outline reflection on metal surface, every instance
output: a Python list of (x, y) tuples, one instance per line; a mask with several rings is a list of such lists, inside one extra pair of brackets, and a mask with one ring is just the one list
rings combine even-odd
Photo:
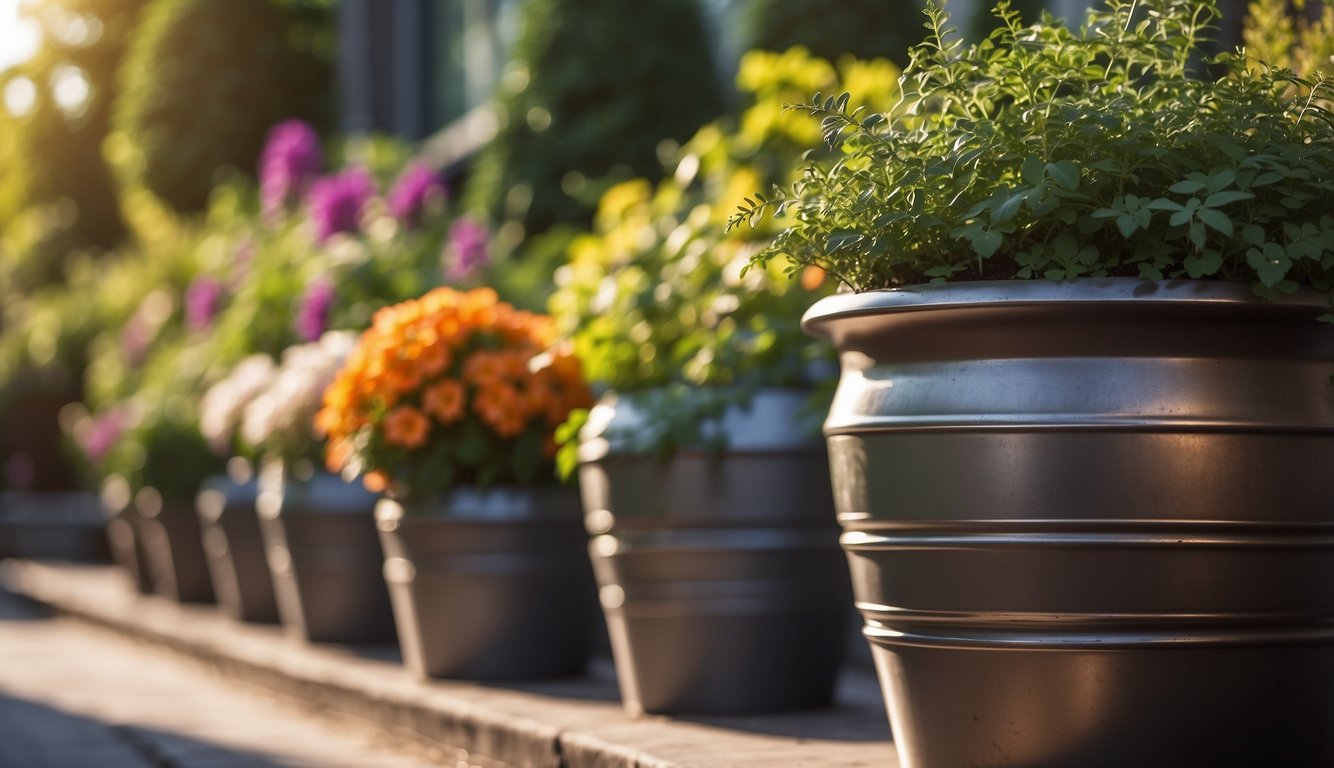
[(805, 401), (800, 392), (767, 392), (748, 414), (728, 420), (730, 451), (718, 456), (682, 451), (669, 460), (617, 453), (604, 437), (637, 422), (637, 413), (623, 414), (619, 403), (607, 402), (587, 438), (606, 442), (597, 451), (583, 450), (580, 476), (587, 526), (593, 536), (589, 550), (599, 582), (624, 702), (631, 712), (745, 712), (820, 706), (829, 703), (846, 636), (848, 580), (832, 514), (826, 458), (818, 440), (798, 436), (796, 412)]
[(807, 328), (838, 343), (845, 369), (826, 427), (842, 538), (905, 768), (982, 765), (1033, 768), (1151, 765), (1193, 766), (1334, 766), (1334, 522), (1334, 327), (1314, 321), (1326, 308), (1323, 297), (1305, 293), (1273, 305), (1253, 300), (1246, 285), (1109, 279), (1062, 283), (978, 283), (840, 296), (819, 303), (806, 317)]

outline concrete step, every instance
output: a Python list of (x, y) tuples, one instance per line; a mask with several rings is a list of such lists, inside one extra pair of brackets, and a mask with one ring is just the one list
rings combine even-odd
[(544, 768), (731, 768), (735, 766), (850, 768), (898, 768), (879, 691), (871, 671), (852, 665), (846, 670), (834, 708), (757, 716), (671, 718), (658, 716), (629, 717), (621, 707), (610, 660), (598, 659), (585, 677), (555, 681), (497, 684), (417, 680), (401, 667), (397, 649), (303, 643), (274, 627), (237, 623), (206, 606), (187, 606), (136, 594), (114, 567), (12, 560), (0, 564), (0, 586), (64, 613), (202, 661), (230, 677), (274, 691), (322, 714), (354, 718), (374, 725), (391, 737), (445, 754), (464, 754), (490, 765)]

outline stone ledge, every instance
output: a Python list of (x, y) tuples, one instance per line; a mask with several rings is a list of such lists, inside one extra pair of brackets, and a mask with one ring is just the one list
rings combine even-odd
[(67, 614), (199, 659), (227, 675), (284, 694), (306, 707), (371, 723), (393, 736), (449, 750), (458, 750), (516, 768), (699, 768), (822, 766), (826, 768), (896, 768), (899, 764), (889, 737), (883, 707), (874, 676), (867, 669), (850, 667), (840, 682), (837, 705), (825, 710), (757, 716), (678, 718), (654, 716), (631, 718), (621, 708), (610, 662), (597, 659), (586, 677), (555, 681), (489, 685), (455, 681), (420, 681), (402, 669), (396, 648), (368, 648), (302, 643), (275, 627), (236, 623), (209, 607), (180, 605), (160, 598), (137, 596), (115, 568), (12, 560), (0, 564), (0, 586)]

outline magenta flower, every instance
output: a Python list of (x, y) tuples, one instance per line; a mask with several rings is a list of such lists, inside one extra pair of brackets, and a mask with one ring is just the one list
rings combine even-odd
[(262, 210), (266, 220), (275, 223), (289, 205), (301, 199), (310, 184), (323, 168), (322, 150), (318, 136), (310, 125), (299, 120), (288, 120), (274, 126), (269, 133), (261, 156), (259, 172)]
[(86, 429), (78, 433), (80, 447), (91, 462), (99, 463), (122, 436), (125, 430), (125, 426), (120, 410), (113, 409), (93, 418)]
[(317, 341), (323, 334), (326, 328), (335, 293), (334, 285), (326, 278), (318, 278), (310, 283), (301, 299), (297, 315), (294, 321), (295, 328), (300, 338), (307, 342)]
[(220, 281), (207, 277), (199, 277), (187, 287), (184, 297), (186, 326), (190, 331), (195, 332), (207, 330), (211, 324), (219, 308), (219, 303), (225, 288)]
[(476, 276), (485, 265), (488, 259), (488, 233), (485, 227), (466, 217), (461, 217), (454, 222), (449, 230), (445, 256), (446, 260), (445, 271), (447, 280), (453, 283), (464, 282)]
[(315, 226), (317, 242), (323, 243), (336, 233), (354, 233), (359, 231), (363, 209), (376, 192), (374, 181), (365, 169), (351, 168), (336, 174), (317, 179), (311, 184), (306, 199), (307, 208)]
[(387, 199), (387, 206), (391, 215), (401, 223), (408, 226), (414, 226), (419, 223), (429, 206), (442, 204), (448, 193), (439, 173), (420, 163), (412, 163), (397, 180)]

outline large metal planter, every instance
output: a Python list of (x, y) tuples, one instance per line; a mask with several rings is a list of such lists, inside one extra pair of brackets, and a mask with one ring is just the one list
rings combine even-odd
[(821, 445), (796, 427), (804, 393), (771, 390), (760, 393), (749, 411), (730, 412), (723, 425), (731, 444), (723, 456), (681, 451), (668, 460), (619, 452), (617, 434), (634, 433), (641, 417), (627, 402), (610, 399), (597, 406), (582, 436), (580, 479), (592, 558), (625, 707), (633, 713), (734, 713), (824, 706), (830, 702), (846, 644), (848, 584), (830, 503), (827, 462)]
[(200, 524), (195, 512), (187, 501), (164, 500), (154, 488), (143, 488), (135, 495), (134, 506), (137, 517), (134, 523), (136, 538), (142, 547), (151, 592), (179, 602), (212, 603), (214, 594), (203, 550)]
[(261, 476), (257, 507), (281, 623), (288, 632), (310, 642), (365, 643), (386, 643), (394, 641), (394, 624), (387, 590), (381, 573), (382, 557), (374, 522), (374, 510), (378, 497), (357, 485), (345, 483), (337, 476), (318, 472), (308, 480), (295, 480), (271, 469)]
[(411, 503), (382, 499), (376, 513), (384, 555), (384, 577), (389, 587), (405, 665), (419, 676), (476, 679), (542, 678), (574, 675), (583, 671), (591, 651), (597, 607), (596, 592), (588, 562), (578, 494), (572, 489), (532, 489), (460, 490), (440, 498)]
[(856, 594), (884, 690), (902, 763), (907, 768), (969, 766), (1080, 768), (1088, 766), (1334, 766), (1334, 517), (1334, 326), (1317, 322), (1324, 298), (1307, 294), (1275, 305), (1256, 301), (1246, 285), (1106, 279), (1072, 282), (977, 283), (838, 296), (819, 302), (806, 316), (808, 331), (832, 339), (842, 354), (843, 378), (826, 426), (836, 501)]
[(256, 510), (259, 483), (253, 478), (239, 483), (224, 475), (208, 480), (195, 500), (202, 531), (204, 550), (219, 608), (226, 614), (240, 621), (264, 623), (275, 623), (278, 619), (273, 580), (267, 563)]

